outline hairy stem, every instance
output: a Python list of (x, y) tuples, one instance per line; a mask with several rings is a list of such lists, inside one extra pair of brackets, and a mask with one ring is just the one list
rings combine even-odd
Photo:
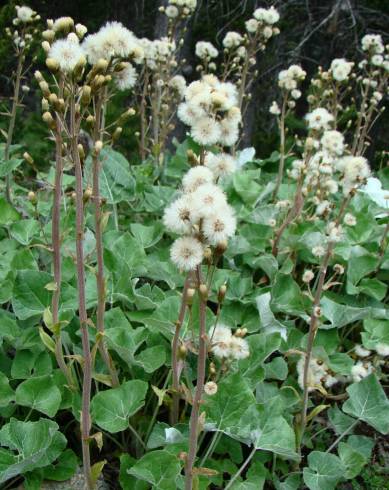
[[(61, 329), (59, 321), (59, 305), (61, 290), (62, 267), (61, 252), (61, 234), (60, 219), (62, 195), (63, 162), (62, 149), (62, 126), (59, 114), (56, 115), (55, 144), (56, 158), (53, 202), (52, 215), (52, 240), (53, 262), (55, 289), (53, 292), (52, 303), (52, 315), (55, 334), (55, 354), (58, 365), (65, 376), (70, 389), (76, 389), (72, 377), (71, 372), (64, 360), (61, 333)], [(63, 91), (63, 80), (60, 80), (59, 93), (61, 98)]]
[(175, 425), (178, 421), (180, 396), (179, 391), (180, 376), (179, 373), (179, 349), (180, 333), (183, 321), (184, 321), (187, 304), (186, 302), (187, 292), (189, 285), (190, 278), (188, 273), (184, 286), (178, 319), (175, 325), (175, 332), (172, 343), (172, 388), (173, 392), (171, 418), (171, 425)]
[(273, 192), (273, 199), (274, 201), (277, 197), (282, 180), (284, 171), (285, 157), (285, 120), (286, 110), (287, 96), (285, 96), (283, 100), (280, 120), (279, 124), (280, 134), (280, 160), (278, 174), (276, 183), (275, 188)]
[[(10, 157), (10, 151), (12, 143), (16, 119), (18, 104), (19, 106), (19, 101), (20, 87), (23, 67), (24, 55), (23, 50), (19, 54), (18, 59), (14, 89), (10, 119), (7, 135), (7, 138), (4, 151), (4, 159), (6, 163)], [(6, 198), (9, 203), (12, 203), (11, 182), (12, 176), (9, 171), (6, 176)]]
[(293, 206), (288, 213), (284, 221), (279, 228), (276, 233), (273, 241), (272, 252), (273, 256), (277, 258), (278, 252), (279, 244), (284, 233), (287, 228), (293, 221), (293, 220), (299, 216), (302, 210), (303, 206), (303, 199), (302, 190), (303, 180), (303, 176), (301, 176), (297, 186), (294, 202)]
[[(193, 469), (197, 451), (198, 442), (199, 420), (200, 405), (204, 387), (205, 379), (205, 373), (207, 352), (206, 339), (206, 299), (200, 290), (200, 279), (199, 282), (199, 349), (197, 371), (197, 380), (190, 420), (189, 444), (189, 448), (185, 471), (185, 490), (193, 490)], [(197, 272), (200, 278), (200, 271)]]
[(93, 484), (91, 472), (90, 451), (90, 431), (91, 425), (90, 408), (91, 386), (91, 357), (88, 330), (88, 322), (86, 306), (85, 285), (85, 272), (83, 242), (84, 238), (84, 215), (83, 192), (83, 182), (82, 167), (78, 150), (79, 115), (76, 111), (75, 95), (72, 93), (70, 104), (71, 146), (72, 157), (75, 169), (76, 187), (76, 252), (77, 274), (78, 297), (79, 303), (79, 318), (82, 337), (83, 359), (82, 413), (81, 416), (81, 430), (83, 463), (83, 467), (87, 488), (92, 490)]
[[(100, 188), (99, 184), (100, 164), (99, 152), (93, 151), (93, 196), (95, 216), (95, 234), (96, 246), (97, 264), (96, 279), (98, 300), (97, 307), (97, 329), (101, 336), (98, 346), (100, 354), (110, 374), (112, 386), (119, 386), (119, 380), (117, 372), (107, 348), (104, 337), (105, 326), (104, 321), (106, 294), (104, 270), (103, 247), (103, 234), (101, 224), (102, 220)], [(103, 135), (102, 108), (104, 101), (104, 95), (100, 94), (97, 98), (95, 108), (95, 114), (94, 141), (102, 140)]]

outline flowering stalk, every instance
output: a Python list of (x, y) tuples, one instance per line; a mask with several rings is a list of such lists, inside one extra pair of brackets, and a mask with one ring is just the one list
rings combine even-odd
[[(53, 261), (54, 276), (55, 288), (53, 292), (52, 303), (52, 314), (55, 343), (55, 354), (58, 365), (65, 376), (70, 388), (74, 390), (74, 383), (71, 372), (64, 359), (61, 335), (61, 327), (59, 319), (59, 303), (61, 291), (62, 264), (61, 257), (61, 234), (60, 221), (62, 190), (63, 166), (63, 158), (62, 153), (63, 149), (62, 126), (60, 115), (56, 113), (55, 133), (56, 157), (53, 204), (52, 215), (52, 239)], [(59, 97), (63, 96), (64, 81), (62, 77), (59, 83)]]
[(184, 285), (184, 287), (179, 314), (175, 327), (175, 332), (172, 343), (172, 385), (173, 395), (172, 402), (171, 425), (174, 426), (178, 422), (180, 393), (179, 392), (180, 387), (179, 384), (180, 373), (179, 366), (179, 350), (180, 332), (185, 316), (187, 305), (187, 293), (190, 281), (189, 272)]
[(276, 183), (275, 188), (273, 192), (273, 199), (274, 201), (277, 197), (281, 183), (282, 183), (284, 169), (285, 157), (285, 123), (286, 109), (287, 97), (285, 96), (283, 100), (280, 119), (279, 121), (280, 139), (280, 160), (278, 174)]
[(193, 486), (193, 469), (197, 451), (197, 444), (199, 428), (199, 415), (201, 399), (203, 394), (205, 379), (205, 373), (207, 353), (206, 338), (206, 306), (208, 295), (208, 290), (205, 284), (201, 284), (201, 272), (199, 266), (197, 269), (199, 297), (199, 349), (197, 371), (196, 389), (193, 400), (193, 404), (190, 418), (189, 449), (186, 463), (185, 474), (185, 490), (192, 490)]
[[(22, 49), (19, 53), (15, 79), (14, 91), (12, 101), (12, 106), (10, 116), (10, 120), (8, 129), (7, 134), (7, 138), (4, 151), (4, 158), (6, 163), (10, 157), (10, 150), (12, 143), (18, 106), (20, 102), (19, 99), (24, 57), (24, 52)], [(8, 172), (6, 176), (6, 198), (9, 203), (12, 203), (11, 184), (11, 173)]]
[(89, 435), (91, 426), (90, 407), (91, 388), (92, 362), (89, 342), (88, 327), (88, 320), (86, 306), (85, 285), (84, 252), (83, 248), (84, 232), (83, 180), (82, 169), (78, 146), (78, 137), (79, 131), (80, 115), (76, 107), (75, 94), (72, 92), (70, 100), (70, 123), (71, 151), (73, 162), (75, 167), (76, 189), (76, 249), (77, 279), (79, 306), (79, 318), (82, 338), (83, 358), (83, 375), (82, 398), (81, 431), (84, 474), (88, 489), (93, 488), (93, 484), (91, 472), (90, 451), (90, 437)]
[(98, 299), (97, 308), (97, 329), (101, 337), (98, 344), (100, 354), (110, 373), (112, 386), (119, 386), (119, 381), (118, 374), (106, 346), (104, 336), (105, 293), (106, 295), (105, 286), (103, 249), (102, 214), (101, 210), (102, 202), (100, 194), (99, 178), (101, 162), (99, 157), (100, 151), (99, 143), (102, 143), (103, 133), (103, 107), (105, 96), (105, 88), (101, 93), (96, 96), (95, 105), (95, 123), (93, 136), (95, 145), (92, 156), (93, 174), (93, 197), (95, 212), (95, 236), (96, 244), (97, 266), (96, 279)]
[[(330, 258), (331, 258), (335, 242), (331, 240), (329, 240), (326, 251), (320, 269), (318, 282), (314, 298), (310, 320), (307, 345), (305, 356), (303, 375), (303, 403), (301, 413), (301, 419), (298, 438), (298, 450), (301, 454), (301, 446), (307, 423), (308, 395), (309, 393), (309, 368), (312, 357), (312, 353), (314, 342), (318, 328), (318, 320), (320, 316), (320, 303)], [(338, 226), (343, 218), (347, 206), (350, 200), (350, 196), (347, 196), (343, 201), (337, 218), (334, 225)]]

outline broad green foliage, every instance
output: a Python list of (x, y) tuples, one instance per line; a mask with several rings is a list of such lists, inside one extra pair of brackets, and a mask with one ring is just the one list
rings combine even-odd
[[(290, 252), (272, 256), (270, 242), (275, 232), (268, 222), (280, 213), (270, 198), (273, 188), (267, 162), (250, 162), (222, 184), (239, 217), (239, 228), (215, 271), (206, 311), (208, 332), (217, 320), (217, 296), (220, 285), (228, 285), (218, 321), (234, 329), (245, 328), (250, 357), (225, 364), (218, 375), (216, 395), (204, 395), (200, 407), (202, 428), (195, 478), (198, 489), (224, 488), (253, 451), (249, 464), (231, 486), (231, 490), (257, 490), (271, 483), (279, 490), (296, 490), (305, 485), (311, 490), (333, 490), (341, 483), (355, 478), (370, 461), (375, 439), (361, 435), (362, 423), (384, 435), (389, 433), (389, 403), (380, 382), (387, 367), (387, 357), (376, 357), (376, 344), (389, 344), (389, 313), (386, 300), (389, 259), (387, 250), (379, 262), (377, 253), (385, 222), (375, 217), (380, 210), (367, 196), (358, 194), (354, 212), (358, 222), (336, 246), (328, 277), (332, 276), (335, 262), (345, 266), (345, 274), (334, 279), (335, 286), (325, 290), (320, 301), (321, 318), (312, 353), (343, 381), (310, 393), (309, 420), (302, 458), (298, 455), (298, 423), (302, 400), (297, 364), (306, 346), (312, 302), (302, 276), (307, 268), (317, 273), (320, 262), (310, 251), (324, 240), (320, 222), (293, 223), (286, 230), (279, 247)], [(180, 308), (184, 276), (171, 263), (168, 250), (173, 238), (163, 227), (161, 217), (164, 207), (172, 200), (187, 165), (186, 150), (196, 146), (188, 139), (169, 160), (158, 184), (149, 164), (131, 166), (124, 157), (112, 149), (103, 149), (100, 185), (106, 203), (103, 208), (106, 309), (104, 341), (119, 373), (120, 386), (113, 387), (97, 346), (92, 351), (94, 363), (91, 409), (92, 425), (90, 445), (95, 456), (102, 443), (101, 457), (95, 461), (120, 466), (119, 483), (124, 490), (169, 490), (183, 487), (184, 453), (188, 451), (189, 415), (196, 378), (197, 345), (191, 341), (198, 331), (198, 297), (194, 298), (191, 314), (183, 323), (186, 352), (182, 359), (181, 382), (188, 405), (181, 404), (179, 423), (171, 427), (168, 414), (172, 406), (171, 375), (171, 345)], [(0, 302), (5, 306), (0, 312), (0, 413), (5, 422), (0, 432), (0, 482), (5, 482), (21, 474), (30, 488), (38, 488), (45, 479), (63, 481), (72, 477), (80, 463), (79, 442), (62, 421), (81, 418), (80, 374), (83, 363), (79, 324), (74, 239), (74, 203), (68, 198), (62, 212), (62, 283), (59, 305), (60, 325), (53, 326), (51, 307), (55, 287), (50, 249), (51, 217), (51, 189), (39, 192), (38, 219), (30, 202), (23, 203), (23, 216), (4, 200), (0, 200)], [(86, 228), (85, 237), (86, 289), (91, 348), (99, 337), (96, 333), (96, 266), (93, 203), (85, 203)], [(355, 383), (352, 375), (358, 359), (353, 349), (357, 343), (370, 350), (375, 372)], [(55, 332), (59, 329), (76, 388), (72, 391), (54, 356)], [(74, 187), (74, 177), (65, 171), (64, 190)], [(85, 162), (85, 184), (90, 184), (91, 160)], [(326, 393), (348, 397), (340, 402), (326, 397)], [(219, 371), (221, 363), (209, 352), (209, 358)], [(282, 186), (281, 192), (290, 197), (294, 189)], [(337, 436), (342, 438), (330, 452), (326, 452)], [(53, 171), (40, 177), (53, 183)], [(292, 474), (298, 464), (302, 474)], [(327, 428), (323, 437), (322, 420)]]

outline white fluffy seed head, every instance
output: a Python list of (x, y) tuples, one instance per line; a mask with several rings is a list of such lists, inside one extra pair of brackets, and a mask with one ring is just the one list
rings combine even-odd
[(188, 195), (183, 195), (183, 196), (174, 201), (171, 205), (166, 208), (164, 213), (163, 220), (164, 224), (166, 228), (175, 233), (189, 233), (191, 226), (191, 219), (192, 215), (191, 208), (192, 210), (191, 200)]
[(84, 52), (81, 46), (77, 43), (67, 40), (56, 40), (52, 45), (48, 53), (48, 57), (56, 61), (61, 71), (65, 73), (72, 73), (77, 66), (82, 63), (85, 63), (85, 57)]
[(193, 192), (197, 190), (201, 186), (205, 184), (210, 184), (213, 182), (214, 178), (212, 171), (206, 167), (202, 166), (195, 166), (188, 171), (183, 178), (183, 188), (185, 192)]
[(233, 236), (236, 230), (236, 220), (232, 208), (227, 205), (225, 207), (204, 219), (202, 229), (204, 235), (209, 243), (214, 246), (225, 241)]
[(186, 271), (191, 271), (201, 264), (203, 257), (203, 247), (201, 243), (195, 238), (190, 236), (186, 236), (176, 239), (171, 248), (170, 254), (172, 262), (181, 270)]
[(205, 166), (209, 168), (213, 173), (216, 178), (222, 178), (227, 176), (235, 172), (237, 168), (237, 163), (235, 158), (229, 154), (223, 153), (218, 154), (208, 153), (205, 159)]

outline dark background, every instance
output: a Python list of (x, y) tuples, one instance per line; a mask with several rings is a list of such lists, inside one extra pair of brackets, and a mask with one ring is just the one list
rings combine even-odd
[[(244, 146), (254, 144), (260, 157), (266, 157), (277, 148), (278, 138), (274, 118), (268, 114), (269, 105), (278, 95), (276, 80), (277, 73), (292, 62), (299, 62), (310, 75), (321, 65), (327, 67), (333, 58), (340, 57), (355, 59), (359, 50), (359, 40), (366, 33), (380, 33), (388, 43), (389, 25), (389, 0), (292, 0), (276, 1), (242, 0), (198, 0), (198, 8), (188, 27), (183, 55), (186, 60), (183, 71), (189, 81), (196, 76), (194, 69), (196, 62), (193, 56), (195, 43), (199, 40), (208, 40), (219, 46), (224, 35), (229, 30), (244, 30), (244, 21), (249, 18), (256, 7), (275, 5), (281, 15), (280, 28), (282, 33), (269, 43), (267, 50), (258, 57), (259, 76), (253, 89), (252, 101), (246, 116), (245, 134), (242, 142)], [(68, 15), (87, 26), (89, 33), (96, 31), (106, 20), (119, 20), (139, 37), (155, 38), (164, 34), (164, 16), (158, 12), (158, 8), (165, 4), (165, 0), (26, 0), (24, 4), (29, 5), (41, 15), (43, 27), (45, 19)], [(47, 163), (48, 143), (46, 129), (40, 121), (40, 97), (35, 97), (36, 84), (31, 80), (31, 93), (25, 98), (26, 110), (19, 119), (15, 136), (15, 143), (22, 140), (39, 164)], [(2, 34), (0, 41), (0, 95), (4, 102), (13, 90), (9, 77), (14, 65), (10, 42), (4, 35), (4, 28), (11, 25), (15, 13), (14, 5), (24, 3), (11, 0), (0, 3), (0, 27)], [(372, 144), (369, 156), (371, 160), (377, 160), (377, 152), (384, 150), (389, 126), (389, 116), (385, 113), (372, 135)], [(133, 134), (137, 125), (135, 120), (126, 130), (120, 144), (122, 149), (132, 160), (137, 158), (136, 144)], [(118, 112), (132, 101), (119, 95), (116, 104)], [(303, 98), (296, 109), (299, 116), (306, 112)], [(43, 56), (39, 53), (33, 68), (40, 68), (43, 64)], [(289, 122), (297, 127), (302, 123), (297, 120)], [(6, 119), (2, 118), (1, 126), (6, 127)]]

